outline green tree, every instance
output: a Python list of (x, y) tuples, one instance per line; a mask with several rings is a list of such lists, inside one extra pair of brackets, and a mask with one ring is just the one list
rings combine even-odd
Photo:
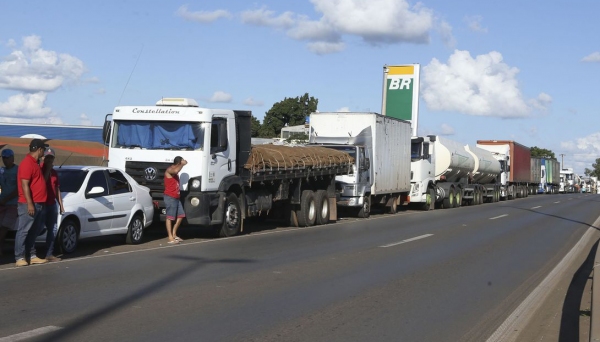
[(318, 100), (306, 93), (304, 95), (293, 98), (286, 98), (283, 100), (274, 104), (269, 111), (266, 112), (259, 133), (259, 137), (266, 138), (275, 138), (280, 136), (281, 129), (287, 125), (292, 126), (304, 124), (306, 116), (317, 110)]
[(598, 158), (594, 161), (596, 162), (592, 164), (592, 169), (585, 168), (584, 174), (589, 177), (595, 176), (593, 177), (600, 177), (600, 158)]
[(551, 150), (540, 148), (536, 146), (530, 148), (532, 157), (544, 157), (555, 158), (555, 154)]
[(251, 117), (251, 137), (258, 137), (261, 126), (260, 122), (253, 114)]

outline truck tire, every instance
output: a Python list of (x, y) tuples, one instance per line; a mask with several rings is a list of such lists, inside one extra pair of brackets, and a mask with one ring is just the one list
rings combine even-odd
[(239, 234), (241, 229), (241, 221), (242, 219), (240, 206), (238, 197), (233, 193), (229, 193), (226, 198), (224, 209), (224, 216), (222, 225), (219, 232), (220, 237), (229, 237), (234, 236)]
[(301, 199), (300, 208), (296, 212), (298, 224), (299, 227), (309, 227), (314, 225), (316, 220), (317, 213), (315, 196), (313, 190), (303, 190), (301, 195)]
[(371, 198), (370, 194), (368, 194), (363, 197), (363, 204), (357, 213), (357, 217), (362, 218), (367, 218), (370, 216), (371, 202)]
[(396, 214), (398, 210), (397, 203), (397, 196), (392, 194), (391, 203), (387, 208), (387, 212), (390, 214)]
[(429, 188), (427, 193), (426, 196), (426, 202), (421, 204), (421, 209), (425, 211), (433, 210), (435, 206), (435, 193), (434, 189), (430, 188)]
[(446, 209), (453, 208), (454, 206), (455, 193), (453, 188), (450, 188), (449, 191), (448, 195), (445, 199), (444, 197), (443, 203), (444, 209)]
[(456, 208), (461, 207), (462, 203), (462, 193), (460, 189), (456, 189), (455, 193), (455, 197), (454, 206)]
[(329, 223), (330, 211), (329, 202), (327, 192), (326, 190), (318, 190), (315, 192), (316, 208), (317, 212), (315, 225), (321, 225)]

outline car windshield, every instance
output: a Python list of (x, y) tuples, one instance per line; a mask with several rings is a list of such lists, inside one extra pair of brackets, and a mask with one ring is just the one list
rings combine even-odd
[(116, 120), (114, 124), (114, 134), (112, 147), (123, 148), (136, 148), (156, 150), (202, 150), (204, 141), (204, 129), (199, 122), (183, 122), (171, 121), (167, 122), (159, 121), (130, 121)]
[(78, 192), (82, 185), (87, 175), (88, 171), (80, 170), (58, 169), (57, 171), (59, 179), (61, 192)]

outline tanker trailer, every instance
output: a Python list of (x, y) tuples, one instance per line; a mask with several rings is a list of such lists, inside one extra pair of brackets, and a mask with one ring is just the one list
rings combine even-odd
[(469, 178), (475, 170), (475, 159), (471, 153), (467, 152), (463, 145), (445, 138), (433, 135), (422, 137), (412, 137), (411, 142), (411, 203), (418, 203), (423, 210), (430, 210), (436, 207), (450, 208), (462, 206), (464, 191), (469, 182)]
[(501, 187), (500, 176), (502, 172), (500, 161), (496, 160), (491, 152), (474, 146), (467, 146), (465, 148), (467, 152), (471, 153), (475, 161), (475, 167), (472, 176), (470, 180), (470, 184), (465, 187), (464, 200), (469, 201), (469, 203), (478, 204), (486, 202), (491, 203), (500, 201), (500, 185)]

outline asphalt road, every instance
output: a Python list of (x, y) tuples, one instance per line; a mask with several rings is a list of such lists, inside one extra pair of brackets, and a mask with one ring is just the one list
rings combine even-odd
[(167, 246), (161, 232), (150, 234), (148, 243), (137, 246), (124, 246), (115, 238), (83, 243), (81, 253), (61, 262), (15, 269), (4, 260), (0, 270), (0, 337), (38, 336), (32, 340), (49, 341), (160, 341), (164, 340), (219, 341), (485, 341), (539, 284), (572, 248), (600, 215), (599, 195), (542, 195), (501, 203), (426, 212), (406, 211), (396, 215), (378, 215), (366, 220), (341, 220), (337, 224), (301, 229), (258, 227), (251, 234), (229, 239), (212, 239), (188, 229), (181, 231), (186, 240), (182, 245)]

